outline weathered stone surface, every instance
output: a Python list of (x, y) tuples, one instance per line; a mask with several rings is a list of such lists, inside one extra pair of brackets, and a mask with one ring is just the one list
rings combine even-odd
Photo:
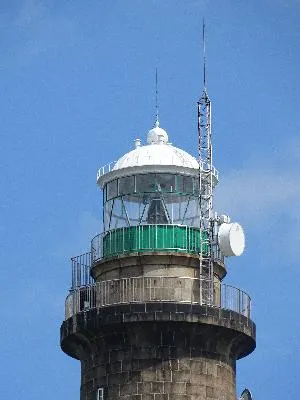
[(194, 305), (154, 303), (122, 305), (87, 311), (76, 315), (64, 322), (61, 328), (61, 345), (64, 351), (73, 357), (80, 359), (82, 368), (81, 400), (96, 400), (97, 388), (103, 387), (105, 392), (105, 400), (137, 399), (142, 400), (221, 400), (235, 400), (235, 360), (248, 354), (255, 348), (255, 325), (245, 317), (230, 311)]
[[(120, 255), (110, 260), (100, 260), (92, 267), (92, 276), (98, 281), (145, 276), (172, 276), (170, 277), (178, 276), (178, 277), (182, 276), (194, 278), (199, 278), (199, 256), (196, 254), (172, 252), (169, 251), (165, 252), (153, 252), (135, 253)], [(222, 280), (226, 274), (226, 268), (224, 264), (216, 261), (214, 264), (214, 273), (218, 280)]]

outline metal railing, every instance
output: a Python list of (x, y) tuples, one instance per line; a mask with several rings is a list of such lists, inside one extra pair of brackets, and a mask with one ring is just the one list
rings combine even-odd
[(139, 252), (164, 251), (198, 254), (200, 250), (200, 241), (202, 243), (204, 253), (208, 251), (207, 242), (204, 237), (205, 233), (202, 233), (202, 239), (200, 240), (200, 232), (198, 228), (181, 225), (148, 225), (143, 225), (118, 228), (96, 235), (91, 242), (91, 260), (92, 264), (105, 258), (109, 258), (124, 254)]
[(71, 289), (74, 289), (79, 287), (84, 286), (90, 285), (94, 283), (94, 279), (92, 278), (90, 274), (91, 264), (91, 252), (88, 252), (81, 255), (74, 257), (71, 258), (72, 272), (72, 278)]
[(97, 181), (98, 181), (100, 177), (112, 171), (114, 167), (117, 162), (118, 161), (113, 161), (101, 167), (97, 172)]
[[(87, 310), (121, 304), (159, 302), (194, 304), (206, 305), (203, 301), (203, 296), (200, 296), (201, 286), (201, 282), (198, 278), (180, 277), (132, 277), (130, 278), (118, 279), (99, 282), (95, 284), (71, 290), (66, 299), (65, 308), (65, 317), (66, 319), (77, 313)], [(247, 293), (235, 287), (219, 283), (215, 283), (214, 288), (213, 307), (231, 310), (250, 318), (251, 306), (251, 300)], [(202, 304), (199, 300), (202, 299)]]
[[(103, 253), (103, 239), (104, 233), (103, 233), (96, 236), (92, 241), (92, 251), (71, 258), (72, 277), (71, 286), (71, 290), (84, 286), (88, 286), (94, 284), (95, 282), (91, 275), (91, 267), (96, 263), (104, 258)], [(195, 244), (193, 248), (190, 244), (186, 248), (180, 247), (177, 248), (163, 247), (163, 251), (176, 251), (180, 250), (182, 252), (186, 251), (191, 253), (198, 254), (195, 250)], [(220, 251), (219, 246), (215, 245), (212, 248), (214, 260), (224, 263), (224, 257)], [(122, 252), (120, 252), (121, 254), (130, 253), (127, 248), (124, 247)], [(146, 251), (157, 250), (157, 247), (146, 248)], [(135, 251), (139, 252), (139, 249), (135, 249)], [(113, 258), (114, 255), (110, 253)], [(139, 227), (140, 229), (143, 227)]]
[[(99, 168), (99, 169), (97, 172), (97, 180), (98, 182), (99, 178), (108, 173), (112, 171), (117, 162), (118, 161), (113, 161)], [(213, 166), (212, 172), (217, 181), (219, 181), (219, 171)], [(209, 166), (203, 162), (201, 162), (201, 170), (206, 171), (210, 170), (209, 169)]]

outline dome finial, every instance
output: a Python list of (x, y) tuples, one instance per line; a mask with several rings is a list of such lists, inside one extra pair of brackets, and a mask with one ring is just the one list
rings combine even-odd
[(163, 129), (159, 127), (159, 125), (158, 120), (155, 124), (155, 127), (150, 130), (149, 131), (147, 137), (147, 142), (149, 145), (154, 144), (167, 144), (168, 142), (168, 136), (167, 132)]

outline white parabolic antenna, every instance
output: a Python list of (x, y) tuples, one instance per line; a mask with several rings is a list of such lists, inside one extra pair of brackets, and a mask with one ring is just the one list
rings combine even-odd
[(239, 256), (243, 253), (245, 246), (245, 237), (243, 229), (240, 224), (236, 223), (222, 223), (219, 228), (218, 235), (218, 241), (220, 249), (224, 256), (228, 257), (233, 256)]

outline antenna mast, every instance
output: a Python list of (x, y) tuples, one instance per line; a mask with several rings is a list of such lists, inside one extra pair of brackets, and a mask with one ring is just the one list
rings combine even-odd
[(203, 92), (197, 104), (198, 120), (198, 150), (199, 172), (199, 203), (200, 233), (201, 241), (199, 255), (200, 293), (200, 304), (213, 305), (214, 298), (213, 248), (214, 232), (214, 223), (212, 219), (213, 203), (213, 176), (212, 153), (211, 111), (211, 102), (208, 96), (206, 86), (206, 60), (205, 37), (205, 21), (203, 21), (202, 39), (203, 43)]
[(156, 120), (155, 125), (158, 126), (159, 126), (159, 112), (158, 95), (158, 70), (156, 67), (155, 86), (155, 96), (156, 101), (155, 105), (156, 113)]

